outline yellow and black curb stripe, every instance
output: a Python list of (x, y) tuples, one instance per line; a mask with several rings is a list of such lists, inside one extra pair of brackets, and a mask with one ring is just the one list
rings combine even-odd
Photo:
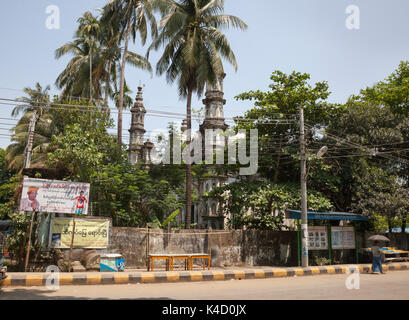
[[(187, 282), (198, 281), (217, 281), (273, 278), (332, 274), (344, 274), (353, 268), (358, 268), (360, 273), (367, 273), (372, 272), (372, 265), (343, 265), (341, 266), (329, 266), (302, 268), (272, 268), (245, 270), (213, 271), (196, 271), (164, 272), (100, 273), (62, 273), (58, 274), (59, 280), (59, 285), (102, 285), (125, 284), (152, 283)], [(23, 273), (9, 273), (8, 278), (0, 282), (0, 287), (14, 286), (24, 286), (28, 287), (37, 286), (46, 286), (49, 279), (56, 276), (55, 274), (45, 273), (35, 273), (31, 274)], [(383, 266), (385, 271), (405, 270), (409, 270), (409, 263), (395, 263)]]

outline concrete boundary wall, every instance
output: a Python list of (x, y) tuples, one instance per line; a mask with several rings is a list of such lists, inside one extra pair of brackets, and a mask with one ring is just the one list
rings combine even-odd
[[(220, 231), (198, 230), (183, 230), (173, 231), (169, 235), (166, 230), (157, 229), (149, 231), (149, 252), (158, 254), (165, 253), (210, 253), (212, 266), (217, 267), (248, 266), (282, 266), (293, 267), (298, 265), (297, 231), (284, 231), (280, 232), (248, 230)], [(146, 259), (147, 229), (137, 228), (119, 228), (115, 227), (110, 229), (110, 246), (103, 252), (120, 253), (126, 257), (126, 264), (128, 268), (146, 268)], [(356, 250), (333, 250), (333, 258), (338, 263), (344, 264), (349, 263), (356, 263)], [(409, 234), (386, 234), (392, 240), (388, 246), (396, 247), (403, 250), (409, 250)], [(373, 233), (357, 233), (359, 248), (368, 248), (371, 244), (366, 239)], [(359, 263), (370, 263), (368, 255), (359, 251)], [(311, 251), (311, 256), (319, 255), (324, 257), (328, 256), (328, 251)], [(180, 265), (184, 261), (178, 261)]]
[[(150, 230), (149, 237), (149, 252), (153, 254), (168, 253), (211, 253), (212, 266), (218, 267), (267, 265), (276, 266), (294, 266), (298, 264), (297, 251), (297, 232), (279, 232), (243, 230), (237, 230), (228, 232), (224, 231), (192, 230), (173, 231), (170, 235), (164, 230)], [(119, 253), (125, 256), (127, 267), (146, 267), (146, 248), (147, 240), (146, 229), (132, 228), (112, 228), (110, 235), (110, 245), (107, 251), (114, 253)]]

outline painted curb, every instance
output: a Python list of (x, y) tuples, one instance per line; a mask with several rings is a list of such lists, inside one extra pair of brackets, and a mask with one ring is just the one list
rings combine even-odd
[[(360, 273), (367, 273), (372, 272), (372, 265), (353, 265), (331, 266), (314, 267), (302, 268), (298, 267), (290, 268), (273, 268), (242, 270), (210, 271), (191, 271), (169, 272), (134, 272), (112, 273), (85, 273), (81, 274), (69, 273), (59, 273), (59, 285), (102, 285), (152, 283), (190, 282), (205, 281), (219, 281), (234, 280), (257, 279), (277, 278), (301, 276), (323, 275), (336, 274), (344, 274), (358, 269)], [(0, 282), (0, 287), (10, 287), (23, 286), (27, 287), (46, 286), (48, 281), (55, 278), (56, 274), (52, 273), (36, 273), (31, 274), (21, 273), (8, 274), (8, 278)], [(395, 263), (382, 266), (385, 271), (409, 270), (409, 263)]]

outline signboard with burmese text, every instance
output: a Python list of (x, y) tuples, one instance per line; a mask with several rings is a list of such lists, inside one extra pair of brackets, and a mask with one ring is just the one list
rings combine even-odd
[(24, 178), (22, 194), (20, 205), (20, 211), (30, 211), (50, 213), (59, 213), (83, 215), (87, 215), (90, 189), (90, 184), (86, 183), (65, 181)]

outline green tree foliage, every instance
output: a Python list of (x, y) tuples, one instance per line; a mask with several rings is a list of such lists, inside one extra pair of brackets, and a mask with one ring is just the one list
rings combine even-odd
[(161, 221), (169, 214), (180, 207), (181, 200), (180, 187), (183, 183), (180, 179), (166, 180), (166, 173), (168, 169), (155, 168), (149, 171), (137, 166), (133, 166), (128, 163), (124, 150), (121, 157), (113, 158), (117, 148), (114, 137), (96, 129), (92, 131), (84, 131), (79, 124), (67, 126), (64, 134), (53, 137), (54, 152), (48, 155), (48, 160), (50, 165), (62, 164), (68, 168), (71, 174), (65, 178), (72, 181), (91, 182), (91, 193), (90, 200), (95, 205), (92, 209), (94, 215), (112, 217), (115, 226), (143, 226), (157, 218)]
[[(111, 24), (115, 23), (120, 27), (114, 31), (121, 36), (117, 37), (120, 43), (124, 38), (124, 47), (120, 69), (120, 88), (118, 108), (118, 129), (117, 142), (120, 147), (122, 144), (122, 116), (124, 104), (125, 74), (126, 60), (130, 57), (128, 48), (130, 37), (135, 42), (137, 33), (139, 33), (141, 40), (143, 46), (146, 42), (149, 24), (153, 38), (157, 36), (157, 30), (156, 19), (153, 13), (152, 0), (110, 0), (108, 4), (104, 7), (103, 14), (101, 19), (103, 24), (107, 26)], [(136, 65), (140, 67), (152, 71), (149, 62), (141, 56), (137, 56), (137, 60)]]
[(48, 108), (50, 102), (50, 98), (48, 92), (50, 89), (49, 85), (45, 89), (37, 82), (34, 89), (28, 87), (23, 89), (27, 96), (18, 99), (24, 103), (15, 107), (12, 112), (12, 116), (18, 116), (21, 112), (23, 115), (18, 121), (17, 125), (12, 130), (14, 131), (11, 140), (13, 143), (6, 148), (6, 158), (9, 169), (22, 170), (24, 163), (24, 153), (28, 140), (28, 126), (36, 110), (36, 124), (35, 128), (31, 163), (41, 165), (45, 163), (47, 151), (52, 135), (57, 132), (52, 116)]
[(15, 203), (14, 196), (18, 186), (19, 182), (18, 176), (16, 175), (14, 170), (9, 170), (7, 167), (6, 155), (4, 149), (0, 149), (0, 220), (8, 218), (13, 211)]
[[(326, 127), (327, 138), (323, 142), (329, 145), (327, 163), (332, 163), (333, 173), (340, 177), (339, 194), (333, 193), (331, 198), (337, 206), (345, 210), (357, 210), (373, 218), (382, 215), (386, 218), (390, 230), (398, 219), (404, 231), (406, 227), (407, 215), (406, 199), (400, 196), (408, 194), (409, 188), (409, 161), (406, 156), (409, 145), (408, 125), (409, 120), (404, 110), (405, 100), (401, 96), (405, 89), (405, 76), (406, 63), (401, 63), (398, 70), (393, 73), (385, 82), (381, 82), (373, 87), (362, 91), (359, 97), (351, 97), (342, 113)], [(341, 137), (343, 139), (335, 141), (330, 135)], [(368, 183), (373, 178), (376, 182)], [(396, 102), (401, 98), (401, 103)]]
[[(297, 180), (296, 173), (293, 169), (297, 162), (299, 150), (299, 127), (298, 116), (300, 107), (305, 107), (305, 121), (315, 124), (324, 123), (337, 108), (324, 102), (329, 97), (328, 85), (325, 81), (316, 83), (313, 87), (309, 84), (310, 74), (293, 72), (289, 75), (280, 71), (274, 71), (271, 76), (270, 91), (264, 92), (259, 90), (246, 92), (235, 97), (236, 100), (254, 101), (254, 108), (246, 112), (244, 116), (236, 119), (237, 129), (257, 129), (259, 134), (259, 143), (260, 151), (259, 164), (260, 168), (259, 173), (275, 182), (284, 182)], [(284, 119), (288, 119), (291, 121), (279, 122)]]
[(6, 156), (5, 150), (0, 148), (0, 185), (4, 184), (4, 183), (9, 181), (13, 174), (13, 171), (7, 169), (7, 165)]
[(386, 219), (389, 231), (392, 232), (396, 218), (404, 222), (403, 228), (406, 228), (407, 213), (409, 209), (409, 194), (404, 182), (399, 177), (384, 169), (368, 165), (366, 161), (361, 160), (359, 169), (354, 173), (357, 180), (357, 190), (355, 194), (354, 205), (357, 211), (370, 216), (375, 219), (377, 215), (381, 215)]
[[(145, 57), (128, 50), (122, 55), (120, 43), (124, 37), (120, 30), (121, 15), (103, 12), (103, 16), (99, 19), (89, 12), (84, 13), (82, 17), (78, 19), (78, 28), (74, 36), (74, 40), (63, 45), (55, 51), (55, 57), (58, 59), (68, 54), (73, 56), (69, 63), (57, 78), (56, 84), (62, 91), (61, 98), (83, 97), (90, 98), (89, 102), (91, 105), (93, 99), (100, 103), (104, 91), (105, 91), (104, 108), (108, 109), (108, 97), (113, 94), (112, 83), (116, 86), (119, 85), (117, 73), (122, 74), (122, 66), (116, 67), (123, 56), (123, 62), (140, 69), (153, 72), (149, 62)], [(105, 89), (103, 84), (105, 81)]]
[[(311, 178), (311, 182), (314, 187), (328, 195), (335, 205), (337, 210), (348, 211), (353, 209), (353, 195), (359, 183), (356, 178), (356, 169), (361, 159), (365, 159), (373, 166), (381, 168), (390, 168), (387, 170), (396, 172), (400, 170), (395, 157), (390, 151), (395, 149), (399, 142), (404, 140), (401, 121), (391, 111), (389, 107), (368, 103), (360, 103), (350, 102), (344, 110), (340, 112), (336, 120), (332, 121), (321, 131), (323, 136), (309, 146), (316, 150), (323, 145), (327, 145), (329, 149), (322, 161), (325, 165), (329, 166), (327, 171), (319, 170), (312, 170), (314, 177)], [(324, 184), (332, 181), (335, 188)]]
[(257, 107), (247, 113), (247, 115), (257, 115), (257, 111), (261, 113), (262, 119), (266, 118), (266, 112), (271, 118), (275, 119), (290, 114), (298, 114), (300, 107), (304, 107), (306, 112), (305, 119), (320, 119), (324, 116), (326, 111), (324, 102), (330, 94), (327, 82), (325, 81), (316, 83), (313, 88), (309, 83), (310, 75), (306, 73), (302, 74), (295, 71), (288, 75), (277, 70), (272, 73), (270, 79), (273, 83), (268, 86), (272, 90), (267, 92), (257, 91), (250, 91), (236, 96), (236, 100), (246, 100), (255, 101), (254, 104)]
[(65, 135), (53, 136), (52, 144), (57, 147), (54, 152), (48, 154), (48, 162), (51, 166), (61, 162), (71, 171), (69, 179), (75, 181), (90, 182), (92, 173), (100, 168), (104, 159), (104, 154), (100, 151), (99, 147), (96, 143), (95, 138), (92, 132), (82, 130), (79, 124), (66, 127)]
[[(191, 122), (192, 113), (191, 106), (193, 93), (202, 94), (207, 83), (213, 86), (224, 73), (222, 57), (237, 69), (237, 64), (235, 56), (226, 37), (220, 30), (231, 26), (243, 30), (247, 28), (246, 24), (237, 17), (224, 14), (224, 1), (198, 0), (188, 0), (184, 1), (174, 0), (159, 0), (154, 3), (160, 10), (162, 15), (160, 32), (149, 48), (148, 53), (153, 49), (157, 50), (163, 46), (164, 50), (162, 56), (157, 64), (156, 69), (158, 75), (166, 74), (167, 81), (172, 84), (176, 81), (178, 85), (180, 97), (187, 97), (187, 129), (189, 133), (192, 127)], [(189, 228), (191, 221), (192, 165), (187, 163), (186, 168), (186, 224)], [(191, 135), (188, 133), (187, 142), (191, 143)]]
[[(12, 215), (11, 214), (11, 218), (13, 229), (12, 233), (8, 236), (7, 241), (7, 246), (13, 260), (17, 261), (18, 265), (21, 267), (23, 266), (26, 250), (27, 241), (28, 237), (28, 232), (30, 224), (30, 215), (26, 213), (22, 214), (17, 213)], [(32, 230), (35, 230), (34, 226)], [(34, 248), (31, 249), (34, 251)]]
[[(299, 185), (291, 184), (274, 184), (270, 182), (252, 182), (252, 183), (240, 181), (213, 190), (205, 196), (217, 199), (223, 204), (221, 211), (227, 217), (230, 213), (232, 217), (229, 223), (230, 228), (239, 229), (245, 227), (249, 229), (266, 230), (275, 230), (280, 231), (285, 228), (284, 224), (285, 210), (290, 209), (299, 208), (301, 199), (301, 194)], [(308, 195), (308, 206), (310, 210), (329, 210), (333, 207), (328, 199), (318, 192), (314, 191), (310, 191)]]
[(378, 82), (373, 86), (362, 90), (359, 96), (352, 96), (350, 99), (363, 102), (370, 102), (378, 104), (388, 105), (395, 114), (407, 116), (409, 115), (409, 98), (408, 94), (409, 90), (409, 61), (401, 61), (397, 69), (383, 81)]
[(182, 206), (181, 197), (181, 193), (170, 183), (162, 177), (162, 179), (158, 179), (151, 176), (149, 172), (137, 166), (132, 166), (126, 163), (115, 165), (106, 165), (99, 173), (95, 173), (92, 185), (96, 194), (95, 209), (100, 216), (112, 216), (115, 225), (122, 226), (133, 226), (144, 227), (148, 223), (153, 222), (157, 219), (161, 221), (165, 220), (167, 216)]
[[(193, 92), (202, 95), (206, 85), (213, 85), (224, 72), (223, 58), (237, 69), (236, 58), (225, 35), (220, 30), (230, 27), (246, 30), (246, 24), (237, 17), (224, 14), (224, 0), (110, 0), (102, 10), (100, 18), (87, 11), (80, 17), (74, 39), (56, 50), (56, 58), (71, 54), (72, 58), (55, 83), (63, 92), (51, 102), (48, 92), (50, 88), (36, 84), (34, 89), (26, 88), (22, 104), (13, 110), (12, 116), (22, 115), (13, 131), (12, 144), (4, 151), (0, 150), (0, 217), (13, 219), (16, 229), (10, 243), (12, 251), (21, 262), (29, 217), (10, 215), (16, 205), (15, 197), (21, 176), (15, 173), (22, 169), (27, 138), (27, 129), (34, 110), (37, 114), (32, 165), (53, 167), (62, 166), (69, 170), (64, 179), (91, 183), (92, 214), (112, 217), (115, 226), (165, 225), (174, 219), (184, 203), (188, 206), (199, 197), (191, 192), (192, 178), (201, 179), (210, 173), (200, 166), (172, 165), (130, 166), (122, 140), (122, 110), (133, 103), (125, 79), (126, 63), (152, 73), (152, 68), (147, 58), (129, 51), (129, 41), (135, 42), (137, 33), (145, 46), (149, 29), (154, 40), (147, 51), (164, 49), (156, 67), (157, 75), (165, 75), (169, 83), (177, 83), (181, 97), (187, 98), (187, 129), (191, 128), (191, 105)], [(300, 204), (299, 177), (299, 108), (304, 107), (307, 133), (308, 195), (308, 209), (350, 211), (369, 215), (372, 225), (381, 230), (400, 224), (405, 230), (409, 205), (409, 157), (409, 61), (402, 61), (396, 70), (387, 78), (351, 97), (345, 105), (326, 103), (330, 94), (327, 81), (310, 84), (310, 75), (306, 73), (274, 71), (270, 77), (271, 83), (267, 92), (261, 90), (245, 92), (236, 96), (236, 100), (254, 102), (254, 107), (238, 118), (234, 129), (259, 129), (259, 176), (242, 177), (238, 182), (215, 189), (203, 198), (212, 197), (221, 201), (222, 214), (231, 215), (230, 227), (269, 230), (284, 229), (284, 211), (289, 208), (298, 209)], [(107, 107), (110, 96), (119, 109), (117, 137), (107, 131), (114, 126)], [(214, 170), (222, 174), (237, 173), (237, 166), (226, 166)], [(316, 157), (317, 152), (324, 144), (329, 150), (321, 160)], [(154, 15), (155, 9), (162, 15), (159, 30)], [(191, 214), (187, 214), (186, 226), (190, 226)], [(171, 134), (179, 134), (178, 130), (171, 126)], [(100, 107), (104, 95), (104, 110)], [(164, 140), (157, 143), (163, 148)], [(81, 96), (82, 101), (71, 96)]]

